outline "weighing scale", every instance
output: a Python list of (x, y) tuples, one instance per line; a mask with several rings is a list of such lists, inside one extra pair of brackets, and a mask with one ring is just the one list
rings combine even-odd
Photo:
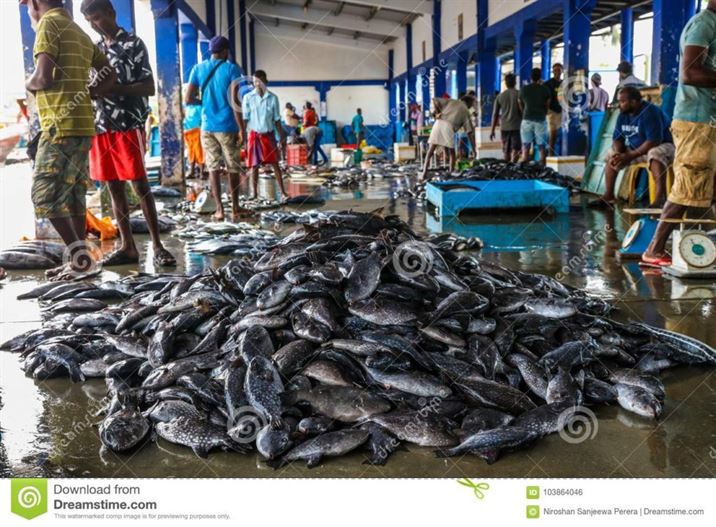
[(625, 213), (636, 215), (644, 215), (645, 217), (639, 219), (633, 223), (626, 233), (621, 247), (618, 251), (618, 257), (623, 259), (632, 258), (641, 258), (641, 256), (646, 250), (652, 239), (658, 224), (657, 218), (661, 213), (661, 209), (624, 209)]
[(716, 224), (716, 220), (692, 219), (669, 219), (661, 221), (680, 224), (679, 229), (673, 232), (672, 249), (672, 265), (662, 269), (665, 273), (681, 278), (711, 278), (716, 277), (716, 243), (703, 229), (696, 226), (707, 224)]
[(216, 212), (217, 208), (216, 204), (212, 196), (207, 190), (203, 190), (197, 197), (194, 203), (194, 212), (202, 214), (208, 214)]

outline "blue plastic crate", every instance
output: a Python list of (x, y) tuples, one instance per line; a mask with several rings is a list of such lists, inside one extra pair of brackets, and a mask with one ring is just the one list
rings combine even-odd
[(426, 185), (427, 201), (433, 204), (441, 217), (458, 216), (462, 211), (481, 209), (515, 209), (548, 208), (557, 213), (567, 213), (569, 209), (569, 194), (567, 189), (538, 180), (501, 181), (471, 181), (431, 182)]

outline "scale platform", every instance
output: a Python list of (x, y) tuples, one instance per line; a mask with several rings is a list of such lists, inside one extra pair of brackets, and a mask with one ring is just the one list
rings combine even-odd
[(569, 209), (569, 193), (567, 189), (538, 180), (517, 180), (511, 181), (490, 180), (486, 181), (462, 181), (428, 182), (426, 186), (426, 200), (436, 207), (440, 217), (455, 217), (465, 210), (494, 209), (551, 209), (556, 213), (567, 213)]

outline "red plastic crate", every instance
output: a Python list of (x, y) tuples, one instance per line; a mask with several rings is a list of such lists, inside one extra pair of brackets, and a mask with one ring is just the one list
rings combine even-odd
[(308, 164), (308, 146), (304, 144), (297, 145), (287, 145), (287, 164), (290, 166), (300, 165), (304, 165)]

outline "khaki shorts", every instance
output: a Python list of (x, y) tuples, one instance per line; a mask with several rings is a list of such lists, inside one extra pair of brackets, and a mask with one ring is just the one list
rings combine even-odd
[(551, 111), (548, 111), (547, 118), (549, 128), (550, 132), (556, 131), (560, 129), (562, 125), (562, 113), (555, 112)]
[(201, 145), (204, 153), (206, 170), (211, 171), (215, 171), (220, 169), (222, 160), (228, 172), (233, 173), (237, 173), (241, 172), (240, 150), (237, 144), (238, 134), (230, 132), (211, 132), (201, 131)]
[(708, 124), (674, 120), (672, 124), (672, 133), (676, 147), (676, 156), (674, 164), (675, 181), (667, 199), (671, 202), (684, 206), (702, 208), (709, 208), (715, 200), (714, 191), (714, 179), (716, 172), (716, 129)]
[[(646, 155), (634, 159), (631, 164), (644, 163), (650, 163), (653, 159), (667, 168), (674, 162), (675, 150), (674, 144), (670, 143), (662, 143), (662, 144), (649, 150)], [(607, 153), (605, 160), (608, 165), (615, 153), (615, 152), (612, 148)]]
[(89, 175), (89, 153), (93, 137), (74, 136), (54, 138), (43, 131), (39, 142), (35, 162), (31, 194), (36, 218), (57, 218), (77, 216), (86, 216), (86, 193), (90, 182)]

